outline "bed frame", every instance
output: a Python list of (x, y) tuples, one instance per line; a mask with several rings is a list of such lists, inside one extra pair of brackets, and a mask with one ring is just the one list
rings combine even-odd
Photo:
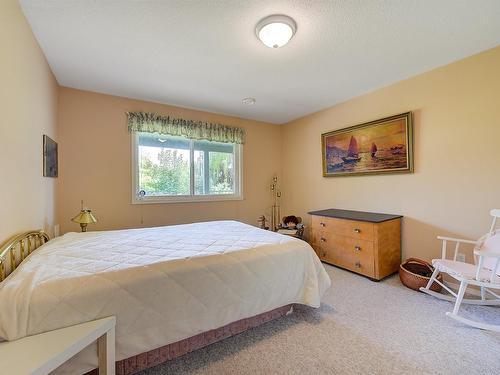
[[(116, 375), (130, 375), (165, 362), (235, 335), (273, 320), (292, 313), (294, 304), (289, 304), (255, 316), (240, 320), (212, 330), (198, 334), (189, 338), (160, 347), (116, 362)], [(0, 248), (0, 283), (10, 274), (35, 250), (50, 240), (49, 236), (43, 230), (33, 230), (14, 236), (3, 244)], [(84, 375), (98, 375), (98, 369), (94, 369)]]
[(49, 236), (43, 230), (32, 230), (15, 236), (4, 243), (0, 248), (0, 282), (4, 280), (9, 274), (13, 272), (26, 257), (39, 247), (50, 240)]
[[(292, 313), (294, 304), (290, 304), (255, 316), (237, 321), (216, 329), (201, 333), (186, 339), (127, 358), (116, 362), (116, 375), (131, 375), (174, 359), (222, 340), (231, 337), (268, 322)], [(84, 374), (87, 375), (99, 375), (98, 368)]]

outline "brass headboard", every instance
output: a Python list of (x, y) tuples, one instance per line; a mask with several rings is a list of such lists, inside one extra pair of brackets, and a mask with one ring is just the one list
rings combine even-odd
[(50, 240), (49, 236), (43, 230), (35, 230), (23, 233), (13, 237), (3, 244), (0, 248), (0, 282), (4, 280), (10, 273), (12, 273), (27, 256), (36, 249)]

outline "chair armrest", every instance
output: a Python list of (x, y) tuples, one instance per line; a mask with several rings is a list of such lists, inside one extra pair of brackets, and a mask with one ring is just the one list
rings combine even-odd
[(448, 241), (455, 242), (471, 244), (475, 245), (479, 242), (477, 241), (462, 239), (454, 238), (450, 237), (438, 236), (437, 238), (444, 241)]
[(442, 240), (442, 259), (446, 259), (447, 245), (448, 241), (456, 243), (455, 248), (453, 260), (456, 261), (460, 244), (464, 243), (465, 244), (477, 245), (479, 241), (476, 241), (461, 239), (449, 237), (441, 236), (436, 237), (441, 240)]
[(474, 253), (474, 255), (487, 257), (500, 258), (500, 252), (489, 251), (479, 250), (475, 250)]

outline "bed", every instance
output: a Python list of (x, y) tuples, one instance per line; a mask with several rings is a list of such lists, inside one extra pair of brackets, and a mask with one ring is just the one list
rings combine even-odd
[[(117, 317), (116, 338), (117, 373), (132, 373), (171, 358), (173, 347), (178, 355), (289, 312), (294, 303), (319, 307), (321, 296), (330, 285), (330, 279), (313, 250), (306, 242), (234, 221), (209, 222), (151, 228), (81, 233), (69, 233), (45, 243), (27, 257), (22, 250), (20, 257), (25, 259), (16, 267), (16, 259), (11, 259), (13, 271), (0, 285), (0, 339), (10, 340), (112, 315)], [(64, 374), (86, 373), (97, 366), (96, 347), (90, 347), (59, 368), (57, 373)], [(46, 241), (42, 238), (39, 245)]]

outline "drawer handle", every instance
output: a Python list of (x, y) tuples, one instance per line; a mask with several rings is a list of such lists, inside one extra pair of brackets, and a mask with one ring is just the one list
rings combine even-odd
[(359, 268), (361, 267), (361, 264), (358, 260), (355, 264), (356, 267)]
[(355, 228), (354, 231), (356, 233), (361, 233), (361, 230), (359, 228)]
[(322, 252), (322, 256), (323, 258), (326, 257), (326, 252)]
[(321, 227), (325, 227), (326, 226), (325, 223), (321, 222), (320, 221), (320, 225)]
[(355, 251), (361, 251), (361, 247), (360, 246), (356, 246), (354, 247)]
[(320, 239), (321, 242), (326, 242), (326, 238), (322, 237)]

